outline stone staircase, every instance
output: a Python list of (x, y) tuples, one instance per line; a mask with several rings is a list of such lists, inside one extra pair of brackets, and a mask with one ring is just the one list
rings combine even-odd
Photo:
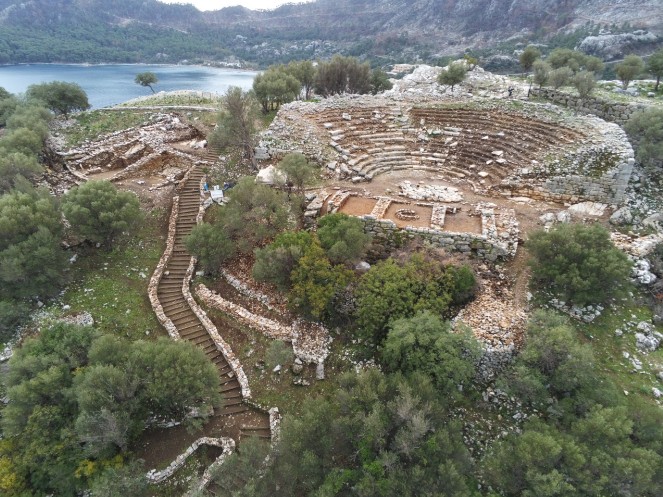
[(219, 414), (233, 414), (247, 411), (248, 407), (243, 403), (241, 387), (228, 363), (210, 335), (190, 307), (182, 292), (182, 288), (191, 257), (184, 245), (184, 240), (190, 233), (195, 224), (200, 205), (200, 182), (204, 174), (199, 168), (194, 168), (179, 193), (179, 213), (176, 224), (175, 242), (172, 255), (168, 261), (158, 287), (157, 294), (165, 314), (174, 324), (182, 339), (188, 340), (201, 347), (218, 369), (220, 380), (219, 391), (223, 398), (223, 407)]

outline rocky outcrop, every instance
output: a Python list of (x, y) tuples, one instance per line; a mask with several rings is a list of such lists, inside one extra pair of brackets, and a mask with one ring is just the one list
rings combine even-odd
[(583, 39), (577, 47), (577, 49), (587, 54), (597, 56), (605, 60), (609, 60), (619, 58), (634, 52), (639, 49), (646, 47), (652, 47), (661, 40), (656, 34), (643, 30), (637, 30), (631, 33), (609, 34), (602, 34), (595, 36), (590, 36)]

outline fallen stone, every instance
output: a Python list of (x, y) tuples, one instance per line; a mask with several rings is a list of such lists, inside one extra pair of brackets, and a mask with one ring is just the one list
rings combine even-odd
[(572, 214), (579, 216), (590, 216), (597, 217), (602, 216), (607, 206), (604, 204), (596, 202), (580, 202), (582, 203), (575, 204), (569, 207), (568, 211)]
[(624, 225), (632, 224), (633, 220), (633, 215), (631, 211), (628, 207), (624, 206), (614, 212), (611, 216), (609, 220), (610, 223), (617, 226)]

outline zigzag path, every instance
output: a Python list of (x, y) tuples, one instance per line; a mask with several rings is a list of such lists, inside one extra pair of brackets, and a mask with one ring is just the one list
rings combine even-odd
[[(270, 438), (269, 416), (250, 407), (244, 402), (240, 385), (233, 373), (231, 367), (196, 315), (189, 306), (182, 292), (182, 288), (191, 257), (184, 245), (184, 240), (190, 233), (195, 224), (200, 205), (200, 183), (204, 173), (199, 167), (194, 166), (179, 193), (179, 207), (173, 252), (165, 268), (157, 289), (157, 294), (165, 314), (175, 325), (182, 339), (188, 340), (203, 349), (208, 358), (215, 364), (219, 374), (219, 392), (223, 399), (223, 406), (216, 414), (229, 417), (227, 425), (240, 425), (240, 431), (237, 437), (252, 435), (261, 438)], [(214, 160), (213, 151), (208, 151), (206, 158)], [(250, 425), (243, 425), (241, 420), (250, 420)], [(250, 412), (255, 416), (241, 416)]]

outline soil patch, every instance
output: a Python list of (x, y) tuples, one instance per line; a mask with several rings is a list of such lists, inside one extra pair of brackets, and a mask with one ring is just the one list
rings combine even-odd
[(448, 210), (445, 216), (444, 231), (459, 233), (457, 232), (466, 233), (482, 234), (482, 230), (481, 215), (472, 215), (464, 210), (458, 211), (454, 214)]
[(350, 196), (339, 210), (341, 212), (348, 215), (359, 216), (370, 214), (377, 202), (377, 199), (355, 196)]
[(144, 465), (146, 469), (161, 469), (167, 466), (181, 454), (196, 440), (202, 437), (228, 437), (239, 440), (241, 426), (258, 426), (265, 423), (266, 415), (256, 410), (250, 410), (243, 413), (231, 416), (212, 416), (201, 429), (189, 432), (184, 426), (180, 425), (168, 428), (153, 428), (146, 431), (140, 438), (133, 449), (136, 457), (145, 461)]

